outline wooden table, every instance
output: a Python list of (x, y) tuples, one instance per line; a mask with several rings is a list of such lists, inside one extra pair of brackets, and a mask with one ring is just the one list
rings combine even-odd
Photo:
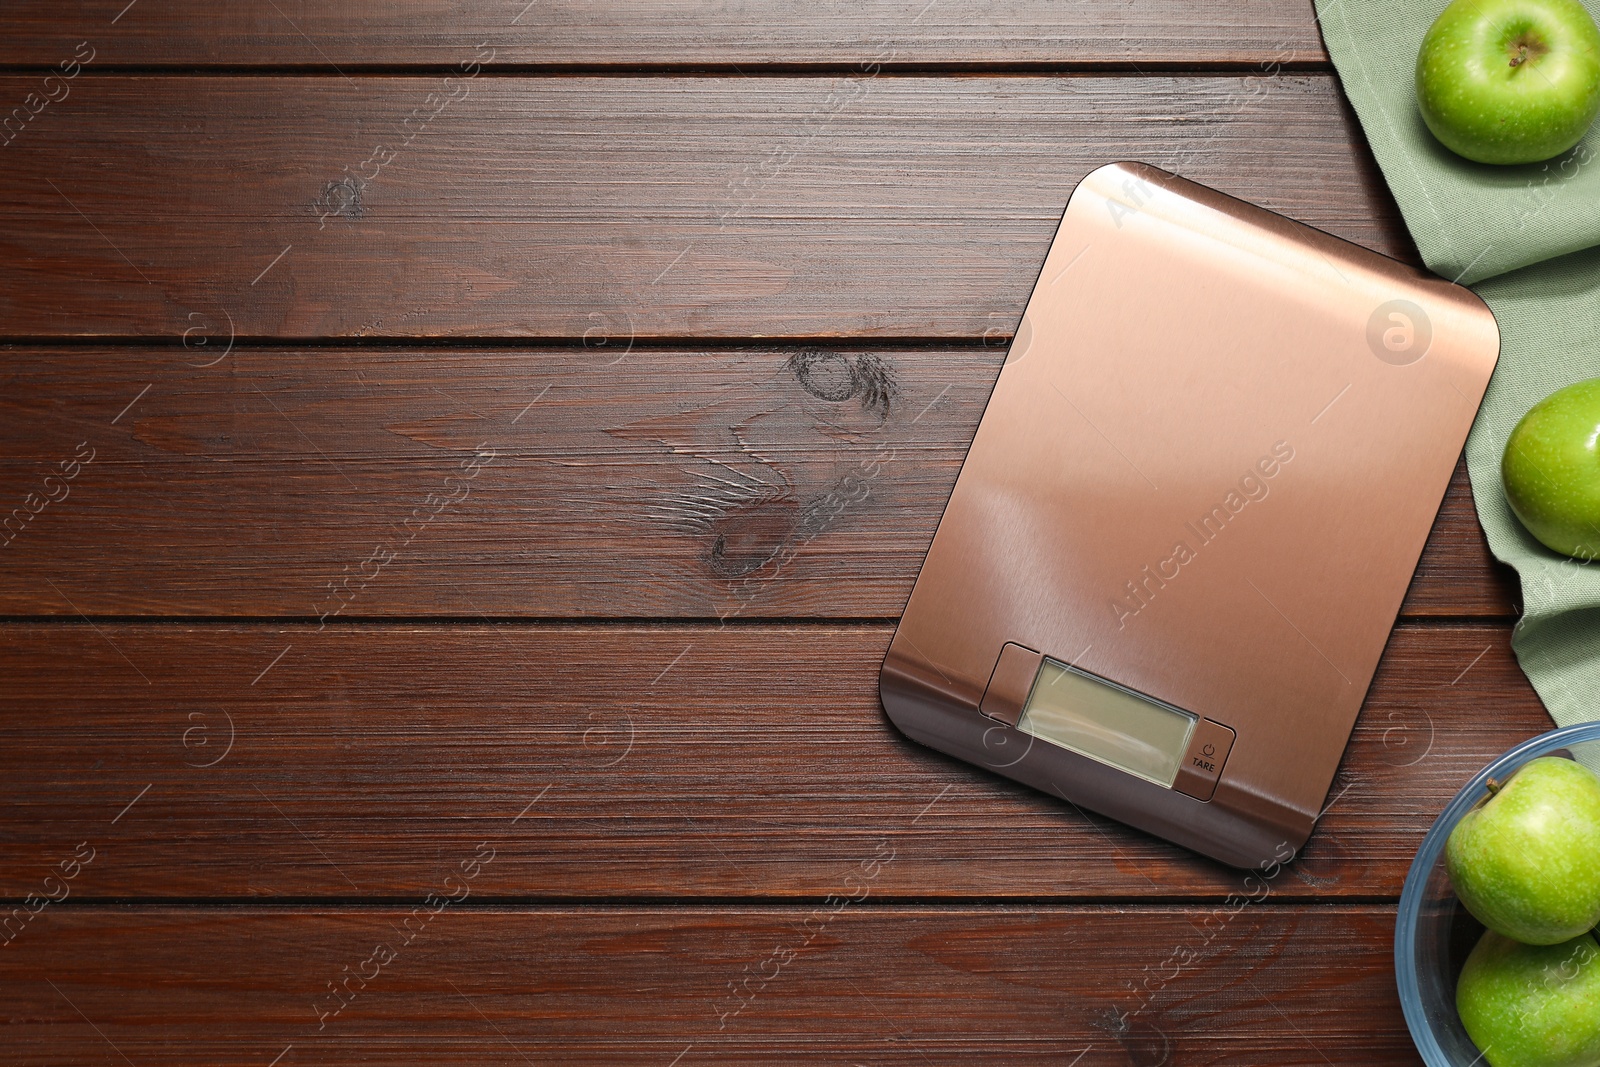
[(0, 19), (0, 333), (4, 333), (0, 686), (0, 875), (11, 910), (0, 950), (7, 1062), (22, 1064), (985, 1064), (1414, 1063), (1390, 967), (1394, 906), (1408, 862), (1431, 818), (1472, 770), (1549, 723), (1508, 650), (1515, 590), (1487, 556), (1459, 470), (1313, 840), (1300, 861), (1263, 883), (905, 742), (881, 714), (875, 674), (1067, 195), (1083, 173), (1108, 160), (1144, 159), (1406, 260), (1415, 256), (1331, 72), (1306, 0), (859, 0), (835, 12), (782, 0), (328, 4), (296, 0), (116, 0), (86, 5), (14, 0)]

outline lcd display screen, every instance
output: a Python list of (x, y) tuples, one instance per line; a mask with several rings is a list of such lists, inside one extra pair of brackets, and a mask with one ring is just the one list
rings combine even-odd
[(1024, 732), (1165, 787), (1171, 788), (1198, 717), (1046, 657), (1041, 666), (1017, 727)]

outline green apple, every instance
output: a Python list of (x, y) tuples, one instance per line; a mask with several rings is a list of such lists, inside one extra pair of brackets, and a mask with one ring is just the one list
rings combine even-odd
[(1529, 946), (1487, 930), (1466, 960), (1457, 983), (1456, 1006), (1465, 1029), (1491, 1067), (1600, 1067), (1600, 946), (1589, 932), (1557, 945)]
[(1446, 862), (1455, 893), (1471, 913), (1489, 929), (1527, 944), (1550, 945), (1566, 941), (1600, 924), (1600, 777), (1579, 763), (1560, 757), (1539, 757), (1521, 766), (1504, 785), (1490, 782), (1491, 797), (1462, 817), (1447, 840)]
[(1581, 139), (1600, 109), (1600, 30), (1579, 0), (1455, 0), (1446, 7), (1425, 36), (1417, 61), (1416, 84), (1419, 108), (1426, 125), (1446, 147), (1468, 159), (1491, 164), (1536, 163), (1567, 151)]
[(1508, 439), (1502, 461), (1502, 476), (1506, 497), (1514, 513), (1533, 536), (1552, 550), (1582, 559), (1600, 558), (1600, 377), (1569, 385), (1547, 396), (1525, 414)]

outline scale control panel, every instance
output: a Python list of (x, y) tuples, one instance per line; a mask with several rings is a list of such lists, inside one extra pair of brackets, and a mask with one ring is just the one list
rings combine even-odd
[(1016, 643), (1004, 644), (979, 707), (984, 715), (1031, 736), (1202, 801), (1212, 799), (1236, 735), (1233, 729), (1081, 670)]

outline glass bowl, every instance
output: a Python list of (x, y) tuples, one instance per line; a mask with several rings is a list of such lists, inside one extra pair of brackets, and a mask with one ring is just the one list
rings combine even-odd
[(1481, 1062), (1481, 1055), (1466, 1033), (1455, 1009), (1455, 987), (1460, 968), (1484, 929), (1455, 898), (1446, 870), (1445, 849), (1448, 837), (1461, 817), (1489, 794), (1485, 783), (1490, 777), (1502, 781), (1523, 764), (1537, 757), (1552, 755), (1576, 756), (1592, 767), (1600, 767), (1600, 722), (1588, 722), (1548, 732), (1514, 747), (1479, 772), (1457, 794), (1426, 834), (1404, 884), (1398, 910), (1395, 938), (1395, 961), (1398, 990), (1408, 1029), (1427, 1067), (1470, 1067)]

